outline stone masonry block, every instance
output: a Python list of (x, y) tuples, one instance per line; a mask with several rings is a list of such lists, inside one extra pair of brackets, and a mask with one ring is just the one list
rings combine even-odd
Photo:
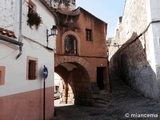
[(83, 59), (81, 58), (80, 59), (79, 57), (78, 62), (80, 65)]
[(77, 62), (78, 62), (79, 57), (74, 57), (74, 61)]
[(95, 82), (91, 82), (91, 87), (93, 95), (94, 94), (99, 94), (100, 91), (98, 87), (97, 88), (97, 83)]
[(88, 63), (87, 62), (84, 58), (81, 63), (82, 66), (86, 66), (84, 65)]
[(64, 56), (63, 59), (64, 62), (68, 62), (68, 57), (66, 56)]

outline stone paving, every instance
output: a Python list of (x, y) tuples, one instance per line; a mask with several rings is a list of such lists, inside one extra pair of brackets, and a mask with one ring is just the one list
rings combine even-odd
[(62, 105), (55, 107), (56, 115), (52, 120), (160, 120), (160, 104), (150, 99), (148, 99), (144, 97), (137, 93), (121, 82), (119, 78), (118, 78), (113, 74), (111, 74), (111, 80), (112, 92), (109, 94), (102, 94), (102, 98), (101, 99), (97, 99), (95, 105), (91, 107), (79, 106), (74, 105), (66, 106), (62, 106)]

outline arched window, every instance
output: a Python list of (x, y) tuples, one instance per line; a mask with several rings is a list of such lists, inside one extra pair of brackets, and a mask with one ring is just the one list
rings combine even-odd
[(66, 36), (65, 41), (65, 54), (77, 54), (77, 41), (75, 37), (71, 35), (67, 35), (69, 36)]

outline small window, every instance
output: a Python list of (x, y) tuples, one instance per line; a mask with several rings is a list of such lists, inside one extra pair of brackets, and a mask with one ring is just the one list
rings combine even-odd
[(30, 79), (36, 79), (36, 61), (32, 60), (29, 60), (29, 65), (28, 74), (29, 72), (28, 77)]
[(28, 57), (27, 60), (27, 79), (29, 80), (33, 80), (37, 79), (37, 70), (38, 68), (37, 63), (38, 59), (33, 57)]
[(28, 7), (29, 7), (29, 11), (33, 10), (34, 11), (36, 12), (36, 5), (30, 0), (29, 0)]
[(92, 41), (92, 30), (90, 29), (86, 29), (86, 40), (88, 41)]
[(0, 85), (4, 85), (5, 79), (5, 66), (0, 66)]
[(33, 25), (36, 29), (37, 31), (38, 29), (39, 28), (41, 23), (42, 23), (42, 19), (38, 13), (36, 11), (36, 5), (30, 0), (29, 1), (28, 3), (27, 1), (28, 5), (28, 12), (27, 17), (28, 17), (27, 21), (27, 25), (32, 29)]

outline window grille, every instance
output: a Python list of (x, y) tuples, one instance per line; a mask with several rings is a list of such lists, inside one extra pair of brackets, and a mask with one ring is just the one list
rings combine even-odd
[(90, 29), (86, 29), (86, 40), (88, 41), (92, 41), (92, 30)]

